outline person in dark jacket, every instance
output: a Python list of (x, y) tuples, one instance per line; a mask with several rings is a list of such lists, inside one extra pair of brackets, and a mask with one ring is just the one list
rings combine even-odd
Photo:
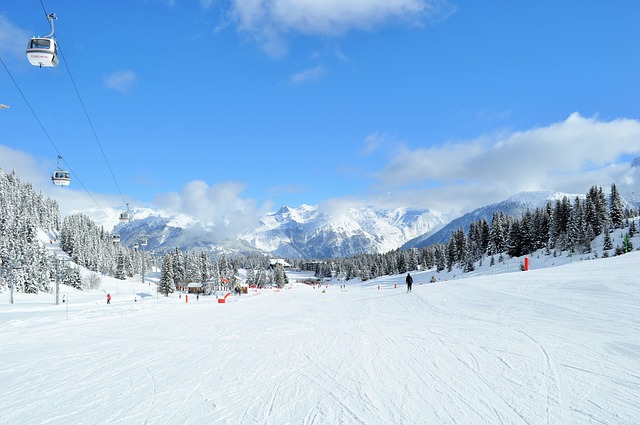
[(412, 288), (413, 279), (411, 275), (408, 272), (406, 279), (407, 288), (407, 292), (411, 292)]

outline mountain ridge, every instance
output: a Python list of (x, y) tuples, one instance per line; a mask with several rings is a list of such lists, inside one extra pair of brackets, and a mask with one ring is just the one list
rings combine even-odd
[(494, 212), (503, 212), (507, 215), (518, 217), (527, 211), (527, 209), (532, 210), (539, 207), (544, 207), (549, 201), (554, 202), (561, 199), (565, 196), (572, 200), (577, 197), (584, 199), (586, 195), (549, 191), (527, 191), (517, 193), (503, 201), (487, 205), (476, 209), (453, 220), (431, 235), (422, 235), (405, 243), (400, 249), (418, 248), (437, 243), (447, 243), (450, 237), (452, 232), (461, 228), (468, 232), (470, 223), (483, 219), (485, 219), (490, 223)]
[(405, 242), (419, 235), (431, 232), (445, 224), (447, 220), (446, 216), (436, 212), (406, 208), (378, 209), (370, 207), (358, 208), (350, 207), (338, 213), (331, 213), (319, 208), (303, 204), (297, 208), (286, 206), (262, 216), (257, 227), (241, 233), (236, 240), (220, 237), (220, 229), (204, 226), (196, 222), (189, 223), (146, 210), (134, 211), (135, 220), (128, 223), (119, 223), (113, 231), (120, 235), (122, 244), (131, 244), (144, 235), (148, 240), (148, 249), (166, 251), (176, 246), (185, 249), (205, 248), (215, 252), (223, 246), (237, 253), (268, 253), (272, 255), (298, 259), (346, 257), (367, 252), (381, 253), (396, 249)]

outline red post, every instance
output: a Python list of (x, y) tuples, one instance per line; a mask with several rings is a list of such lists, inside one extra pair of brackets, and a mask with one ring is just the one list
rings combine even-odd
[(394, 289), (398, 288), (397, 287), (397, 285), (395, 282), (394, 284)]
[(380, 285), (378, 285), (378, 290), (380, 290)]
[(529, 259), (530, 258), (526, 257), (524, 259), (524, 271), (528, 271), (529, 269)]
[(186, 293), (185, 298), (186, 303), (188, 303), (188, 293), (187, 295)]

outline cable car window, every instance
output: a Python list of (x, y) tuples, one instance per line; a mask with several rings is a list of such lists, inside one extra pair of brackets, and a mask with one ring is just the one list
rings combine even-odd
[(30, 44), (30, 48), (45, 49), (49, 49), (50, 47), (50, 40), (45, 38), (35, 38), (37, 39), (32, 39)]

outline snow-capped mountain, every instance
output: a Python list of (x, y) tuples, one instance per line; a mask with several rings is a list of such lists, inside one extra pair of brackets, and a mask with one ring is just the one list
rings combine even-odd
[(151, 251), (164, 252), (178, 247), (182, 250), (204, 249), (214, 252), (221, 251), (245, 254), (256, 253), (257, 249), (240, 240), (231, 240), (222, 238), (215, 230), (209, 229), (192, 220), (182, 216), (165, 217), (158, 213), (147, 209), (143, 212), (134, 209), (134, 219), (126, 223), (121, 223), (114, 227), (113, 233), (119, 235), (121, 245), (130, 246), (142, 240), (148, 241), (144, 251)]
[(369, 207), (332, 210), (305, 205), (295, 208), (284, 206), (275, 212), (265, 214), (256, 228), (250, 229), (239, 235), (228, 235), (224, 228), (204, 226), (195, 221), (179, 216), (166, 217), (150, 210), (139, 210), (134, 213), (135, 220), (115, 227), (114, 232), (120, 234), (122, 244), (130, 245), (144, 235), (149, 239), (147, 249), (162, 252), (178, 247), (183, 250), (207, 249), (213, 252), (242, 253), (240, 254), (265, 253), (288, 258), (327, 258), (346, 257), (364, 253), (383, 253), (399, 248), (404, 249), (448, 242), (452, 231), (462, 228), (467, 232), (470, 223), (483, 218), (490, 222), (494, 212), (503, 212), (507, 215), (518, 217), (528, 210), (532, 210), (568, 196), (571, 201), (577, 197), (584, 199), (586, 195), (546, 191), (520, 192), (504, 201), (482, 207), (449, 222), (446, 215), (427, 210), (413, 210), (404, 208), (380, 209)]
[(183, 220), (178, 217), (164, 217), (158, 213), (134, 211), (135, 220), (117, 225), (113, 232), (120, 235), (122, 244), (131, 245), (144, 235), (148, 240), (147, 250), (166, 251), (175, 247), (185, 250), (204, 248), (213, 251), (248, 253), (263, 252), (289, 258), (325, 258), (349, 256), (362, 253), (381, 253), (396, 249), (409, 240), (426, 233), (432, 232), (445, 223), (446, 219), (443, 215), (426, 210), (419, 211), (400, 208), (389, 210), (370, 208), (349, 208), (338, 213), (325, 211), (306, 205), (295, 208), (284, 206), (276, 212), (265, 214), (258, 227), (247, 231), (235, 238), (223, 237), (224, 230), (215, 228), (207, 228), (197, 223)]
[(402, 208), (387, 210), (371, 208), (349, 208), (338, 213), (330, 213), (304, 204), (297, 208), (283, 207), (278, 211), (265, 216), (260, 227), (239, 237), (253, 246), (276, 255), (291, 258), (323, 258), (351, 256), (362, 253), (381, 253), (396, 249), (405, 242), (415, 237), (432, 231), (445, 223), (445, 219), (442, 215), (427, 210), (419, 211)]
[(484, 218), (490, 223), (494, 212), (504, 212), (507, 216), (519, 217), (528, 210), (534, 210), (539, 207), (545, 207), (548, 201), (554, 202), (561, 199), (566, 196), (568, 199), (573, 200), (577, 197), (584, 199), (585, 195), (546, 191), (532, 191), (530, 192), (522, 192), (514, 195), (504, 201), (484, 206), (453, 220), (435, 233), (422, 235), (404, 244), (401, 249), (406, 249), (416, 247), (422, 247), (437, 243), (445, 243), (449, 241), (452, 232), (462, 228), (468, 233), (470, 223), (480, 220)]

